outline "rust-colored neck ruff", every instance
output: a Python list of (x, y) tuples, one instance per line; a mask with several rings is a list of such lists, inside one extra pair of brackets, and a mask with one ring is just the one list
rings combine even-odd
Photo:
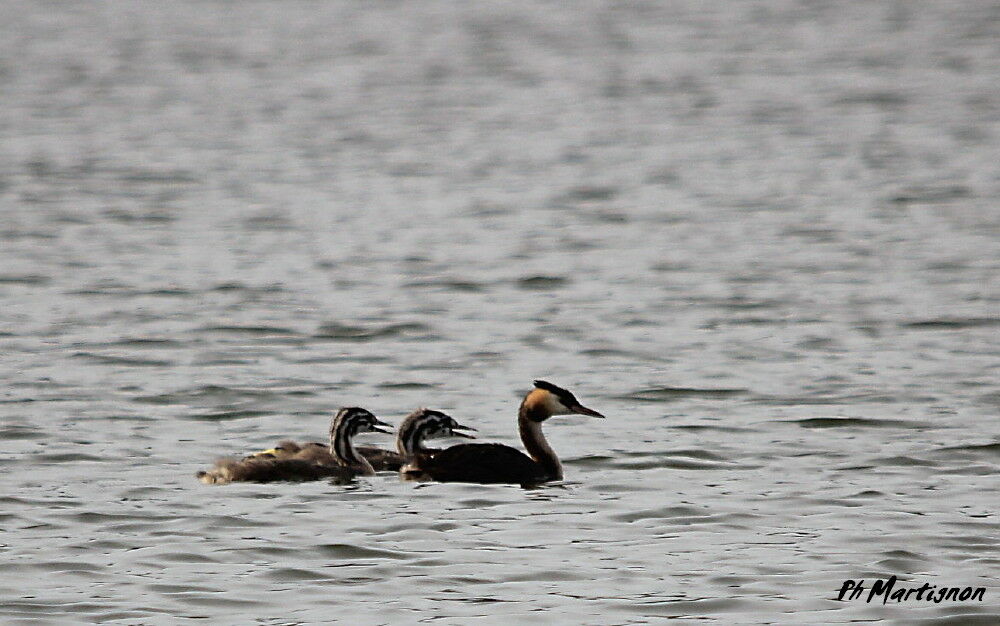
[(522, 442), (529, 456), (543, 467), (550, 480), (561, 480), (563, 476), (562, 467), (557, 455), (549, 445), (542, 431), (541, 423), (551, 415), (542, 402), (537, 402), (533, 392), (525, 398), (520, 408), (518, 420), (519, 431)]

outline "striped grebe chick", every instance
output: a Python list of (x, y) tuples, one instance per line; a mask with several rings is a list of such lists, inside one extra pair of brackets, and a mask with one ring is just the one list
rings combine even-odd
[(464, 431), (475, 431), (474, 428), (460, 424), (452, 417), (442, 412), (425, 408), (421, 408), (408, 415), (397, 429), (396, 445), (399, 456), (407, 461), (400, 469), (401, 476), (408, 480), (423, 480), (430, 479), (419, 469), (419, 464), (440, 451), (439, 449), (431, 449), (424, 446), (425, 439), (444, 437), (462, 437), (474, 440), (475, 436)]
[(507, 445), (492, 443), (458, 444), (431, 455), (417, 455), (412, 463), (407, 466), (412, 472), (440, 482), (501, 483), (531, 485), (563, 478), (561, 463), (543, 435), (541, 424), (552, 416), (574, 414), (603, 418), (601, 413), (583, 406), (571, 392), (543, 380), (535, 380), (533, 389), (526, 395), (519, 408), (518, 423), (520, 437), (528, 455)]
[(283, 452), (252, 455), (241, 460), (226, 458), (218, 460), (213, 469), (196, 473), (199, 480), (207, 484), (223, 484), (231, 482), (264, 482), (317, 480), (325, 478), (348, 479), (358, 475), (371, 475), (375, 473), (371, 463), (354, 448), (353, 438), (356, 434), (367, 432), (392, 433), (382, 427), (392, 427), (381, 421), (368, 411), (357, 407), (341, 408), (331, 421), (329, 447), (321, 454), (314, 450), (315, 446), (307, 446), (306, 451), (310, 454), (293, 455)]

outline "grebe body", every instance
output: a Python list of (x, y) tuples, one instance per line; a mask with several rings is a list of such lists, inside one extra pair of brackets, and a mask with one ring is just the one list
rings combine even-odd
[(392, 433), (383, 427), (390, 427), (365, 409), (352, 407), (340, 409), (332, 420), (330, 431), (330, 443), (328, 448), (314, 445), (300, 446), (293, 452), (291, 442), (282, 442), (278, 447), (267, 452), (249, 456), (241, 460), (226, 458), (218, 460), (212, 470), (199, 472), (195, 475), (202, 482), (208, 484), (223, 484), (233, 482), (262, 482), (319, 480), (325, 478), (348, 479), (358, 475), (372, 475), (376, 472), (365, 457), (359, 454), (353, 445), (353, 436), (365, 432)]

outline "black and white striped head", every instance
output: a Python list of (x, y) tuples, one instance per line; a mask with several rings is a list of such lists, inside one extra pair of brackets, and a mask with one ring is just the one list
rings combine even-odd
[(357, 407), (346, 407), (340, 409), (333, 419), (331, 426), (331, 440), (342, 436), (350, 438), (360, 433), (377, 432), (392, 434), (391, 425), (381, 421), (367, 410)]
[(410, 456), (422, 450), (422, 441), (425, 439), (456, 436), (473, 439), (474, 436), (463, 431), (475, 431), (475, 429), (458, 423), (454, 418), (442, 412), (425, 408), (421, 408), (408, 415), (400, 425), (397, 437), (397, 449), (403, 456)]
[(577, 414), (600, 418), (604, 417), (601, 413), (583, 406), (570, 391), (543, 380), (534, 380), (535, 388), (525, 397), (524, 406), (530, 418), (535, 421), (543, 421), (551, 416), (573, 414)]

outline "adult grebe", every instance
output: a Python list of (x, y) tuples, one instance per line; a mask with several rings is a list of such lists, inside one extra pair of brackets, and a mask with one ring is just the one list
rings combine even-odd
[(520, 405), (518, 423), (521, 440), (530, 457), (513, 447), (494, 443), (458, 444), (431, 455), (418, 455), (406, 467), (411, 472), (441, 482), (512, 483), (527, 485), (563, 479), (561, 463), (542, 433), (541, 424), (550, 417), (558, 415), (577, 414), (603, 418), (602, 414), (581, 405), (571, 392), (543, 380), (535, 380), (534, 389), (528, 393)]
[(253, 455), (240, 460), (228, 458), (217, 461), (213, 469), (196, 473), (199, 480), (207, 484), (223, 484), (231, 482), (259, 482), (315, 480), (332, 477), (346, 479), (358, 475), (371, 475), (375, 473), (370, 463), (354, 449), (352, 438), (357, 434), (364, 432), (392, 433), (382, 428), (392, 426), (379, 420), (367, 410), (355, 407), (340, 408), (331, 423), (329, 449), (322, 454), (300, 457), (279, 457), (275, 455)]

